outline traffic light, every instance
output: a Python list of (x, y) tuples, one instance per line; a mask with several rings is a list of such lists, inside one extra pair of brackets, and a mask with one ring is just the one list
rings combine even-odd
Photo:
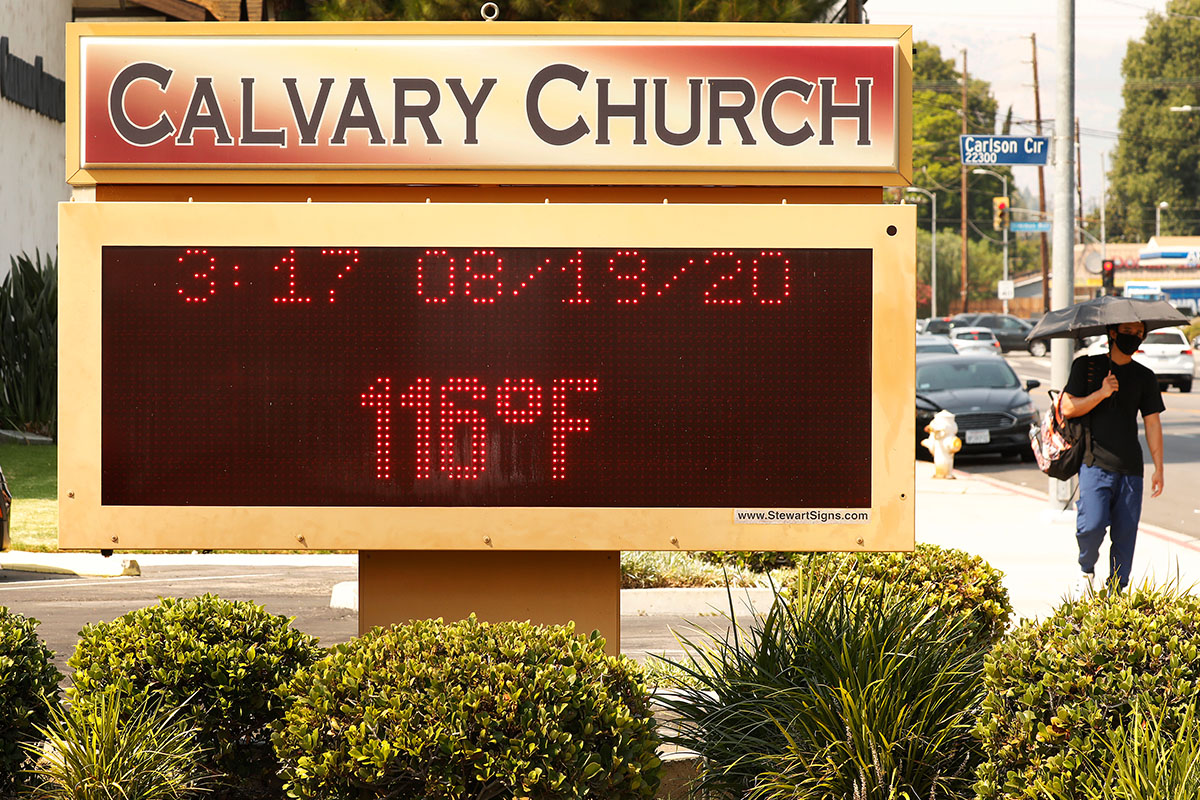
[(1009, 222), (1009, 198), (1005, 196), (993, 197), (993, 229), (999, 231), (1007, 229)]
[(1102, 263), (1102, 285), (1104, 290), (1104, 294), (1109, 295), (1115, 293), (1115, 265), (1113, 259), (1105, 259)]

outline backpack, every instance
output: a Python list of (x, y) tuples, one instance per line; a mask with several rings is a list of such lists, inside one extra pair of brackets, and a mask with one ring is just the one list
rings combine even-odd
[(1077, 474), (1083, 462), (1087, 446), (1087, 436), (1091, 428), (1078, 418), (1064, 419), (1061, 412), (1062, 393), (1051, 391), (1051, 395), (1056, 395), (1049, 409), (1031, 425), (1030, 434), (1031, 444), (1039, 469), (1050, 477), (1060, 480), (1067, 480)]
[[(1029, 433), (1032, 447), (1039, 469), (1048, 476), (1060, 480), (1067, 480), (1076, 475), (1084, 461), (1085, 455), (1090, 446), (1090, 421), (1088, 416), (1063, 419), (1061, 408), (1063, 393), (1051, 390), (1051, 407), (1032, 424)], [(1094, 362), (1088, 361), (1088, 384), (1089, 390), (1092, 382)]]

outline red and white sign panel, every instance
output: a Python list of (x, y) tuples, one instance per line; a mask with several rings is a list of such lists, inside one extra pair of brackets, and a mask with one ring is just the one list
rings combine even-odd
[(899, 168), (898, 88), (902, 60), (898, 38), (804, 38), (528, 36), (407, 36), (83, 35), (79, 37), (79, 165), (84, 168), (330, 168), (692, 170), (896, 173)]

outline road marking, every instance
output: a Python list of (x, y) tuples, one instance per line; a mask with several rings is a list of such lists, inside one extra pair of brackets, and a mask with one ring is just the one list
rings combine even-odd
[(263, 573), (259, 574), (187, 577), (183, 578), (167, 578), (143, 580), (139, 579), (132, 579), (112, 578), (97, 580), (72, 580), (58, 581), (53, 579), (7, 582), (0, 583), (0, 591), (11, 590), (22, 588), (55, 588), (83, 586), (110, 585), (114, 583), (135, 582), (140, 585), (156, 583), (173, 583), (275, 577), (283, 573)]

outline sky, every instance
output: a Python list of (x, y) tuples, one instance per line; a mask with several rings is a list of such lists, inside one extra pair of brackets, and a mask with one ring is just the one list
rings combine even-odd
[[(1013, 110), (1013, 134), (1034, 134), (1033, 124), (1017, 125), (1017, 121), (1035, 119), (1030, 34), (1036, 34), (1042, 118), (1053, 119), (1056, 106), (1060, 51), (1057, 45), (1058, 0), (1006, 0), (990, 3), (979, 0), (868, 0), (864, 6), (870, 23), (912, 25), (915, 38), (938, 46), (944, 58), (953, 58), (961, 71), (961, 50), (966, 47), (968, 71), (971, 77), (989, 81), (998, 105), (998, 127), (1011, 104)], [(1163, 12), (1167, 0), (1075, 0), (1076, 111), (1081, 127), (1080, 161), (1083, 171), (1081, 183), (1085, 208), (1091, 209), (1101, 196), (1101, 155), (1109, 169), (1117, 140), (1118, 120), (1122, 106), (1120, 66), (1129, 40), (1143, 36), (1148, 11)], [(1037, 167), (1013, 166), (1014, 181), (1036, 201)], [(1047, 208), (1053, 208), (1054, 170), (1046, 169)]]

